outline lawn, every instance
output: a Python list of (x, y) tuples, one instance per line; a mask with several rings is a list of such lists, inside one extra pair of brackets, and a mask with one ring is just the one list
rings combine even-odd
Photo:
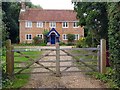
[[(75, 59), (78, 61), (76, 63), (75, 61), (76, 67), (77, 65), (79, 69), (83, 71), (90, 71), (88, 70), (92, 71), (91, 70), (90, 68), (86, 66), (87, 65), (88, 65), (96, 70), (97, 70), (97, 62), (98, 64), (97, 55), (97, 51), (93, 51), (83, 50), (72, 50), (71, 53), (74, 57), (75, 55)], [(84, 62), (86, 65), (84, 65), (84, 64), (83, 64)], [(83, 62), (82, 64), (81, 61)]]
[[(29, 51), (27, 52), (21, 52), (19, 53), (15, 52), (14, 55), (14, 63), (15, 61), (14, 66), (14, 73), (18, 72), (20, 69), (15, 68), (17, 67), (24, 67), (33, 61), (29, 59), (32, 58), (30, 59), (35, 59), (41, 56), (42, 52), (40, 51)], [(6, 85), (5, 83), (3, 86), (3, 88), (20, 88), (24, 86), (26, 83), (27, 85), (28, 80), (29, 82), (30, 74), (16, 74), (14, 77), (14, 79), (10, 80), (7, 79)], [(5, 58), (6, 60), (5, 55), (3, 55), (3, 60), (2, 60), (4, 68), (5, 68)], [(23, 71), (24, 72), (29, 72), (33, 69), (29, 68)]]
[[(108, 88), (118, 88), (114, 81), (112, 79), (112, 73), (115, 71), (109, 67), (107, 67), (107, 72), (105, 74), (101, 74), (101, 73), (97, 71), (98, 72), (91, 71), (93, 72), (85, 72), (85, 76), (86, 75), (93, 78), (98, 79), (105, 83)], [(77, 54), (82, 54), (74, 57), (78, 60), (81, 59), (81, 60), (89, 65), (91, 65), (95, 68), (98, 66), (96, 66), (98, 63), (97, 56), (94, 54), (97, 54), (97, 51), (92, 52), (90, 51), (78, 50), (74, 50), (70, 52), (74, 55)], [(85, 69), (89, 69), (85, 66), (81, 64), (83, 63), (77, 62), (75, 62), (76, 66), (78, 66), (79, 69), (84, 71)], [(89, 54), (92, 53), (91, 55), (86, 55)], [(95, 61), (90, 60), (92, 59)]]

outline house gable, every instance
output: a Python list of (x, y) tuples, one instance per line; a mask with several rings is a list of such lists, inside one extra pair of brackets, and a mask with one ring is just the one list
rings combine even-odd
[(51, 34), (51, 33), (55, 33), (56, 37), (60, 37), (60, 34), (53, 28), (52, 28), (47, 35), (48, 38)]

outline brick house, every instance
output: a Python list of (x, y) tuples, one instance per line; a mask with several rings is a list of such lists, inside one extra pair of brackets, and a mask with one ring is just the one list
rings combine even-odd
[(46, 29), (47, 30), (50, 32), (47, 35), (49, 45), (50, 44), (54, 44), (59, 41), (64, 42), (66, 43), (67, 41), (67, 34), (74, 34), (75, 36), (75, 40), (77, 40), (81, 37), (84, 37), (84, 31), (83, 27), (77, 26), (78, 19), (77, 21), (76, 16), (76, 12), (75, 12), (72, 10), (53, 10), (37, 8), (25, 8), (25, 4), (23, 3), (22, 2), (22, 7), (20, 12), (19, 21), (19, 31), (20, 43), (26, 43), (24, 42), (31, 43), (32, 43), (33, 40), (31, 39), (36, 36), (41, 37), (41, 39), (45, 38), (43, 37), (43, 33)]

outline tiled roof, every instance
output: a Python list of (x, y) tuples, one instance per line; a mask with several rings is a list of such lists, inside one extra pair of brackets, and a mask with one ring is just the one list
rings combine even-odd
[(42, 9), (36, 9), (30, 8), (28, 9), (24, 12), (20, 13), (20, 15), (19, 19), (22, 20), (39, 21), (76, 21), (77, 20), (76, 17), (76, 12), (72, 10), (56, 10)]

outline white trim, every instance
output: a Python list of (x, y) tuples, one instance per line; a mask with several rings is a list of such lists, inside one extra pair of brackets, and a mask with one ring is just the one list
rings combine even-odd
[(50, 36), (51, 33), (55, 33), (57, 37), (58, 35), (55, 31), (51, 31), (53, 32), (50, 32), (48, 36)]
[[(56, 22), (49, 22), (49, 27), (52, 28), (56, 28)], [(55, 25), (55, 26), (54, 27), (54, 25)]]
[[(63, 41), (64, 40), (69, 40), (67, 38), (67, 34), (64, 34), (62, 36)], [(64, 36), (65, 35), (65, 39)]]
[(36, 34), (37, 37), (40, 37), (37, 35), (41, 35), (42, 36), (41, 39), (43, 39), (43, 34)]
[[(67, 28), (69, 27), (69, 22), (65, 21), (66, 22), (62, 22), (62, 28)], [(65, 27), (63, 27), (63, 23), (65, 23)], [(67, 27), (66, 26), (67, 24)]]
[[(31, 40), (32, 40), (32, 34), (25, 34), (25, 40)], [(28, 39), (27, 38), (27, 35), (31, 35), (31, 39), (28, 38)]]
[[(79, 34), (75, 34), (75, 40), (79, 40), (80, 36)], [(76, 39), (76, 37), (77, 37), (77, 38)]]
[[(64, 21), (60, 20), (62, 21), (39, 21), (42, 22), (75, 22), (77, 20), (71, 21)], [(19, 18), (19, 21), (30, 21), (28, 20), (20, 20)], [(36, 21), (31, 21), (34, 22), (38, 22)], [(77, 22), (79, 22), (78, 19)]]
[(25, 21), (25, 27), (28, 28), (32, 28), (32, 21)]
[[(76, 21), (74, 21), (72, 25), (73, 25), (73, 29), (74, 28), (79, 28), (79, 26), (76, 26), (78, 22)], [(76, 27), (74, 27), (74, 23), (76, 23), (75, 26)]]
[(43, 22), (38, 21), (36, 24), (36, 27), (39, 28), (43, 28)]

